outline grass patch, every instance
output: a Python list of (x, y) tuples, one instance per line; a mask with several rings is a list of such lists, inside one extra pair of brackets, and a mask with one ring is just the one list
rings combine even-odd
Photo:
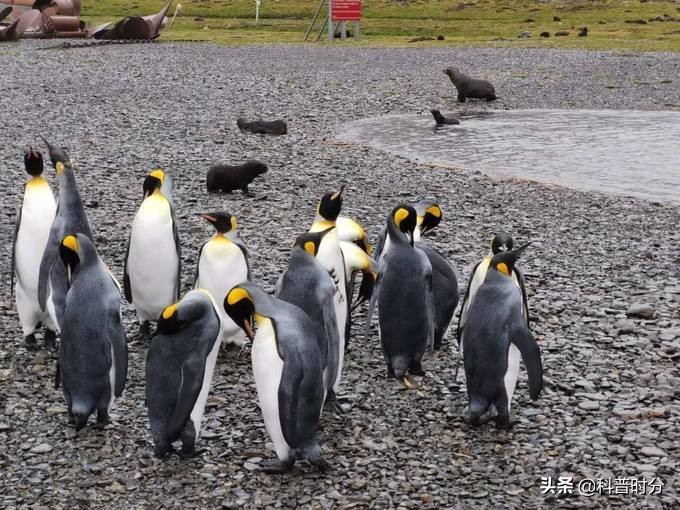
[[(448, 45), (592, 49), (616, 49), (640, 51), (680, 51), (680, 21), (653, 21), (649, 20), (665, 15), (680, 20), (680, 7), (672, 1), (606, 0), (539, 3), (528, 0), (363, 0), (362, 40), (358, 41), (351, 39), (333, 44), (368, 46), (409, 46), (426, 47)], [(162, 31), (161, 40), (203, 40), (223, 44), (301, 43), (308, 25), (318, 5), (318, 0), (262, 0), (259, 25), (255, 25), (255, 2), (251, 0), (180, 0), (183, 7), (172, 29)], [(83, 17), (91, 23), (118, 19), (127, 15), (149, 14), (158, 11), (164, 4), (164, 0), (84, 0)], [(414, 37), (436, 37), (443, 34), (445, 41), (430, 40), (414, 43), (407, 42)], [(578, 28), (586, 25), (589, 31), (586, 37), (577, 37)], [(561, 30), (571, 31), (569, 36), (555, 38), (554, 33)], [(517, 35), (528, 30), (532, 37), (520, 39)], [(539, 38), (542, 31), (550, 32), (551, 38)], [(320, 41), (328, 45), (325, 29)], [(647, 24), (629, 23), (636, 20), (646, 20)], [(311, 38), (315, 39), (319, 23)]]

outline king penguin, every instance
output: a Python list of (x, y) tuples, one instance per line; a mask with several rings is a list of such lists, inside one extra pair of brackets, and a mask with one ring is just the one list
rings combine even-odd
[(182, 440), (181, 456), (186, 457), (195, 456), (195, 446), (199, 433), (220, 346), (220, 318), (214, 301), (209, 292), (201, 289), (188, 292), (181, 301), (164, 309), (158, 321), (156, 333), (152, 338), (146, 361), (146, 401), (155, 454), (159, 458), (163, 458), (173, 450), (172, 443), (177, 440)]
[(147, 336), (150, 331), (150, 324), (156, 322), (163, 310), (179, 298), (181, 279), (181, 250), (173, 206), (163, 192), (164, 184), (167, 190), (166, 174), (163, 170), (155, 169), (150, 172), (143, 183), (143, 200), (133, 220), (124, 264), (124, 283), (125, 297), (136, 309), (140, 324), (140, 333)]
[(329, 274), (316, 258), (323, 237), (334, 229), (331, 227), (321, 232), (303, 234), (297, 238), (293, 247), (288, 267), (281, 277), (277, 286), (276, 297), (297, 306), (304, 311), (321, 330), (317, 337), (321, 341), (319, 348), (323, 361), (325, 400), (330, 403), (336, 402), (333, 387), (337, 376), (339, 351), (339, 338), (333, 298), (335, 291), (335, 285)]
[(45, 327), (44, 338), (45, 347), (56, 348), (56, 325), (47, 311), (41, 309), (38, 298), (38, 284), (41, 259), (48, 241), (49, 234), (56, 212), (56, 203), (49, 184), (43, 176), (43, 159), (40, 152), (30, 148), (24, 155), (25, 170), (32, 177), (26, 182), (22, 206), (18, 211), (15, 228), (12, 256), (12, 286), (16, 274), (16, 303), (26, 345), (30, 349), (35, 349), (37, 344), (34, 332), (41, 324)]
[[(193, 288), (198, 289), (206, 289), (216, 301), (220, 301), (233, 286), (252, 279), (248, 259), (248, 250), (238, 234), (236, 217), (226, 212), (210, 212), (200, 214), (206, 220), (213, 225), (216, 231), (213, 237), (204, 243), (199, 250)], [(241, 328), (230, 319), (220, 306), (219, 312), (221, 320), (221, 338), (224, 343), (233, 343), (240, 346), (246, 345), (247, 341), (242, 334)]]
[(424, 252), (414, 246), (413, 235), (418, 215), (412, 206), (400, 205), (393, 209), (387, 220), (387, 231), (390, 241), (390, 248), (382, 259), (374, 293), (370, 303), (366, 326), (368, 332), (373, 311), (377, 301), (381, 343), (388, 368), (388, 376), (403, 380), (407, 387), (413, 386), (407, 374), (424, 375), (421, 363), (425, 351), (433, 346), (434, 336), (434, 317), (432, 287), (432, 268)]
[(492, 406), (497, 410), (495, 421), (497, 428), (509, 428), (510, 406), (519, 370), (519, 355), (513, 355), (512, 346), (521, 354), (528, 371), (530, 395), (534, 401), (539, 397), (542, 387), (542, 367), (540, 350), (529, 329), (522, 313), (523, 303), (521, 292), (512, 277), (514, 265), (518, 257), (528, 244), (513, 250), (499, 252), (491, 259), (483, 281), (470, 305), (466, 322), (462, 334), (466, 380), (470, 409), (470, 423), (478, 426), (480, 417)]
[(121, 396), (125, 385), (127, 373), (127, 340), (122, 323), (120, 286), (98, 255), (94, 246), (86, 235), (80, 234), (66, 236), (60, 245), (60, 257), (67, 271), (69, 288), (64, 309), (56, 383), (61, 383), (67, 404), (69, 419), (73, 421), (77, 431), (84, 427), (90, 414), (96, 411), (98, 424), (103, 425), (108, 422), (108, 413), (114, 398)]
[(94, 240), (78, 189), (73, 165), (66, 151), (53, 146), (43, 139), (47, 146), (50, 158), (58, 177), (59, 187), (59, 194), (56, 213), (50, 231), (47, 243), (41, 259), (38, 281), (38, 300), (41, 309), (49, 311), (57, 328), (61, 330), (61, 325), (68, 285), (65, 266), (59, 262), (60, 243), (67, 234), (83, 233), (94, 245)]
[[(273, 443), (279, 460), (261, 463), (262, 470), (270, 473), (285, 472), (291, 468), (296, 459), (306, 459), (319, 471), (326, 471), (329, 467), (322, 454), (318, 439), (318, 427), (323, 400), (323, 374), (321, 354), (318, 347), (322, 341), (316, 337), (320, 331), (305, 312), (298, 307), (269, 295), (252, 283), (243, 283), (231, 289), (224, 300), (224, 307), (227, 313), (244, 331), (253, 342), (252, 351), (252, 366), (260, 407), (262, 411), (266, 429)], [(253, 332), (254, 320), (257, 324), (257, 332)]]
[(373, 248), (369, 242), (364, 228), (357, 221), (345, 216), (338, 216), (336, 223), (339, 242), (344, 257), (348, 297), (350, 302), (354, 297), (357, 274), (361, 272), (361, 284), (354, 304), (350, 306), (348, 317), (351, 321), (351, 311), (356, 308), (362, 303), (370, 299), (377, 274), (377, 264), (370, 258)]

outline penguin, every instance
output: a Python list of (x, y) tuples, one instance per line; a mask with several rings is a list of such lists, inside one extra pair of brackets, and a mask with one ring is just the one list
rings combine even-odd
[(38, 282), (38, 300), (40, 308), (50, 312), (53, 322), (60, 330), (68, 285), (65, 266), (59, 262), (60, 243), (67, 234), (83, 233), (94, 245), (94, 239), (76, 182), (74, 166), (65, 150), (54, 147), (43, 138), (47, 146), (52, 164), (57, 174), (59, 185), (59, 194), (55, 216), (51, 226), (48, 240), (40, 264)]
[[(495, 235), (491, 244), (491, 254), (480, 261), (473, 269), (463, 300), (459, 317), (456, 336), (459, 346), (461, 342), (462, 331), (466, 322), (469, 308), (474, 299), (477, 291), (483, 282), (490, 263), (493, 257), (500, 252), (513, 250), (514, 240), (509, 234), (502, 232)], [(512, 279), (520, 289), (522, 298), (522, 314), (527, 325), (529, 325), (528, 303), (525, 286), (524, 277), (520, 269), (513, 264), (512, 273)]]
[[(260, 407), (262, 411), (266, 429), (273, 443), (279, 460), (262, 462), (260, 468), (267, 473), (280, 473), (289, 470), (297, 459), (307, 459), (317, 471), (325, 471), (330, 467), (323, 457), (317, 436), (320, 416), (323, 400), (323, 374), (321, 354), (318, 347), (322, 341), (316, 337), (321, 332), (308, 315), (298, 307), (269, 295), (254, 284), (249, 282), (233, 287), (226, 296), (223, 305), (227, 313), (244, 331), (252, 341), (252, 366)], [(257, 322), (257, 332), (253, 331), (253, 322)]]
[(143, 200), (133, 220), (124, 263), (124, 288), (126, 300), (135, 307), (139, 319), (141, 335), (146, 336), (150, 333), (150, 323), (155, 323), (164, 309), (179, 298), (181, 279), (181, 249), (173, 206), (162, 190), (168, 188), (166, 173), (160, 169), (154, 169), (147, 176), (143, 185)]
[(417, 220), (417, 213), (413, 207), (406, 205), (399, 205), (393, 209), (387, 220), (387, 232), (390, 239), (390, 250), (383, 256), (376, 284), (376, 288), (370, 303), (366, 326), (366, 334), (369, 330), (371, 318), (377, 301), (381, 344), (388, 368), (388, 377), (395, 377), (403, 382), (408, 388), (413, 385), (408, 375), (424, 375), (422, 360), (425, 351), (432, 347), (434, 339), (434, 318), (432, 286), (432, 268), (425, 253), (414, 245), (413, 236)]
[(31, 176), (25, 185), (22, 205), (17, 214), (14, 237), (11, 266), (11, 290), (13, 294), (16, 274), (16, 304), (27, 349), (37, 349), (35, 330), (42, 324), (45, 328), (44, 337), (45, 348), (56, 349), (56, 325), (48, 312), (41, 309), (38, 298), (38, 284), (41, 259), (45, 249), (56, 212), (56, 203), (50, 185), (43, 176), (43, 158), (39, 151), (30, 148), (24, 154), (24, 164), (26, 172)]
[(201, 289), (189, 291), (180, 301), (165, 308), (158, 319), (156, 332), (151, 341), (146, 360), (146, 385), (145, 392), (155, 456), (162, 459), (173, 450), (172, 443), (177, 440), (182, 440), (181, 457), (192, 457), (196, 454), (195, 445), (200, 432), (201, 424), (212, 380), (220, 345), (220, 317), (214, 299), (208, 291)]
[(108, 413), (114, 399), (121, 396), (126, 382), (128, 361), (127, 340), (122, 323), (120, 286), (98, 255), (93, 244), (85, 234), (67, 235), (60, 244), (60, 257), (67, 272), (69, 289), (66, 296), (59, 350), (56, 387), (61, 383), (67, 404), (69, 421), (73, 422), (77, 432), (84, 427), (91, 413), (97, 412), (97, 423), (102, 426), (108, 423)]
[[(348, 287), (348, 295), (350, 302), (353, 298), (355, 293), (355, 283), (357, 270), (352, 268), (357, 265), (352, 263), (352, 261), (358, 262), (361, 267), (366, 262), (363, 256), (357, 253), (355, 248), (347, 245), (351, 243), (355, 245), (370, 257), (373, 247), (369, 242), (364, 228), (356, 221), (346, 216), (339, 216), (336, 220), (336, 226), (338, 233), (338, 237), (345, 261), (345, 265), (346, 279)], [(375, 281), (376, 271), (361, 271), (362, 275), (360, 288), (356, 299), (354, 303), (350, 308), (350, 319), (351, 317), (351, 310), (355, 309), (362, 303), (370, 299)], [(355, 260), (358, 255), (359, 259)]]
[(335, 395), (333, 389), (337, 375), (339, 354), (339, 336), (334, 305), (335, 284), (329, 274), (316, 258), (323, 237), (333, 230), (333, 226), (323, 231), (304, 234), (297, 238), (293, 247), (288, 267), (279, 280), (275, 296), (279, 299), (295, 305), (302, 309), (322, 331), (316, 336), (321, 341), (319, 348), (322, 359), (325, 402), (335, 403)]
[(466, 323), (462, 333), (463, 357), (469, 403), (469, 420), (471, 425), (478, 425), (481, 416), (493, 405), (497, 412), (495, 423), (497, 428), (509, 429), (510, 406), (519, 370), (520, 352), (528, 372), (530, 396), (534, 401), (539, 397), (542, 387), (542, 364), (540, 350), (528, 327), (522, 312), (523, 302), (521, 291), (512, 276), (516, 260), (529, 243), (514, 250), (498, 252), (490, 261), (483, 281), (470, 305)]
[[(193, 287), (195, 289), (206, 289), (217, 302), (234, 286), (239, 283), (251, 280), (251, 273), (248, 259), (248, 251), (245, 245), (238, 235), (236, 217), (226, 212), (207, 212), (200, 215), (215, 227), (216, 232), (213, 237), (204, 243), (199, 249)], [(248, 341), (242, 337), (240, 327), (233, 322), (220, 307), (218, 312), (221, 320), (221, 337), (223, 343), (233, 343), (239, 346), (245, 345)]]

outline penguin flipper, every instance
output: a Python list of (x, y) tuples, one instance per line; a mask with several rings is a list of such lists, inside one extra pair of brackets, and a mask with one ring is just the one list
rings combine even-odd
[(329, 364), (333, 366), (328, 367), (328, 373), (329, 385), (327, 389), (328, 391), (332, 391), (332, 387), (336, 380), (339, 361), (339, 334), (337, 326), (337, 319), (333, 305), (332, 299), (328, 305), (323, 307), (323, 317), (325, 333), (328, 340), (327, 350), (330, 354), (326, 359), (330, 358)]
[(178, 437), (181, 431), (189, 417), (198, 397), (202, 386), (204, 374), (206, 357), (198, 349), (191, 351), (182, 365), (181, 372), (181, 385), (179, 389), (175, 408), (167, 429), (168, 433), (168, 437)]
[(55, 384), (54, 388), (57, 389), (60, 387), (61, 383), (60, 364), (58, 359), (56, 360), (55, 379)]
[(543, 373), (540, 349), (535, 340), (526, 326), (523, 325), (515, 329), (511, 337), (511, 341), (520, 351), (528, 373), (530, 395), (533, 400), (537, 400), (542, 390), (543, 382)]
[(377, 301), (380, 286), (382, 279), (383, 271), (381, 270), (378, 274), (369, 304), (365, 328), (364, 335), (366, 342), (368, 339), (369, 333), (372, 316), (374, 312)]
[[(287, 443), (294, 449), (299, 446), (298, 442), (299, 404), (299, 399), (300, 389), (303, 378), (303, 370), (301, 365), (295, 356), (287, 356), (284, 361), (278, 393), (279, 407), (279, 418), (283, 435)], [(318, 409), (317, 414), (318, 420)]]
[(521, 270), (515, 266), (514, 271), (516, 274), (517, 279), (521, 291), (523, 304), (523, 315), (525, 319), (528, 328), (529, 325), (529, 316), (528, 303), (525, 285), (524, 276)]
[(181, 289), (182, 259), (181, 256), (181, 247), (175, 215), (174, 208), (171, 202), (168, 202), (170, 206), (172, 222), (173, 236), (175, 244), (176, 252), (178, 260), (177, 271), (177, 276), (176, 291), (175, 293), (176, 299), (180, 299)]
[(434, 352), (435, 336), (435, 317), (433, 289), (433, 268), (426, 254), (422, 249), (418, 249), (418, 253), (425, 268), (424, 279), (425, 277), (425, 297), (428, 321), (428, 333), (426, 345), (427, 352)]
[(247, 277), (248, 281), (252, 281), (252, 277), (251, 270), (249, 260), (249, 255), (247, 247), (241, 238), (237, 234), (231, 239), (239, 248), (242, 252), (246, 264), (247, 272)]
[(16, 244), (21, 220), (22, 208), (17, 208), (16, 220), (15, 225), (12, 247), (11, 263), (10, 274), (10, 293), (12, 299), (14, 294), (16, 267)]
[(113, 330), (111, 336), (107, 336), (107, 340), (113, 353), (114, 357), (112, 361), (115, 367), (115, 374), (114, 397), (120, 397), (126, 384), (128, 365), (128, 357), (127, 340), (125, 332), (121, 322), (119, 312), (116, 312), (112, 317), (115, 321), (113, 324)]
[(383, 227), (378, 236), (374, 249), (374, 256), (375, 260), (379, 260), (384, 246), (386, 237), (387, 235), (387, 231), (386, 227)]
[(127, 301), (131, 304), (133, 303), (131, 288), (131, 284), (130, 277), (128, 271), (128, 261), (130, 248), (131, 234), (129, 235), (126, 250), (124, 261), (124, 276), (123, 280), (124, 294)]
[(47, 290), (50, 274), (58, 256), (58, 247), (60, 242), (59, 235), (61, 228), (56, 220), (51, 227), (47, 243), (40, 263), (38, 285), (38, 302), (41, 310), (46, 311), (47, 294)]
[(472, 270), (464, 296), (461, 305), (457, 327), (456, 336), (458, 345), (462, 344), (461, 343), (463, 329), (467, 314), (467, 310), (466, 307), (468, 303), (470, 292), (471, 286), (474, 279), (474, 276), (478, 268), (481, 263), (481, 261), (476, 264)]

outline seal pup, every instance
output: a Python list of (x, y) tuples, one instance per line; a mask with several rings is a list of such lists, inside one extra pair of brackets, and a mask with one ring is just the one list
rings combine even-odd
[(207, 191), (213, 193), (221, 192), (230, 193), (235, 190), (239, 189), (245, 194), (249, 194), (248, 185), (258, 176), (268, 171), (267, 167), (264, 163), (254, 160), (250, 160), (240, 165), (216, 165), (211, 167), (208, 172), (206, 178)]
[(475, 79), (466, 75), (456, 68), (450, 67), (443, 71), (450, 79), (458, 91), (458, 102), (465, 102), (467, 98), (483, 99), (489, 101), (493, 101), (497, 99), (494, 87), (491, 83), (485, 80)]
[(157, 332), (151, 340), (146, 360), (146, 385), (145, 392), (155, 456), (161, 459), (173, 450), (172, 443), (177, 440), (182, 440), (181, 457), (192, 457), (196, 455), (195, 444), (198, 437), (220, 346), (220, 320), (214, 300), (208, 292), (203, 290), (192, 290), (185, 295), (182, 300), (165, 308), (158, 320)]
[(437, 126), (448, 125), (455, 125), (460, 124), (460, 120), (456, 117), (449, 116), (449, 117), (442, 115), (440, 111), (436, 109), (431, 109), (430, 111), (435, 119)]
[(247, 121), (244, 119), (239, 117), (237, 120), (237, 126), (241, 132), (247, 132), (255, 134), (283, 135), (287, 134), (287, 126), (286, 122), (282, 120), (266, 121), (257, 120), (255, 121)]
[[(233, 321), (240, 326), (252, 341), (252, 365), (258, 398), (266, 429), (274, 445), (279, 461), (262, 461), (260, 465), (263, 471), (269, 473), (281, 473), (289, 470), (297, 459), (307, 459), (317, 471), (326, 471), (330, 465), (323, 458), (318, 439), (318, 428), (323, 402), (323, 374), (321, 354), (318, 347), (323, 340), (316, 338), (320, 331), (306, 313), (296, 306), (269, 295), (254, 283), (243, 283), (230, 290), (224, 300), (224, 308)], [(253, 331), (253, 323), (257, 323), (257, 332)]]
[(483, 282), (470, 306), (466, 323), (462, 333), (462, 340), (469, 406), (469, 420), (471, 425), (478, 425), (480, 418), (492, 405), (497, 411), (495, 422), (497, 428), (509, 429), (510, 406), (519, 371), (519, 356), (520, 352), (528, 372), (530, 396), (534, 401), (539, 397), (542, 387), (542, 366), (540, 350), (528, 327), (522, 314), (523, 302), (520, 290), (512, 278), (514, 263), (530, 242), (514, 250), (498, 252), (491, 260)]
[(26, 173), (30, 176), (25, 185), (22, 205), (17, 214), (14, 235), (11, 266), (11, 292), (14, 292), (15, 274), (16, 276), (16, 304), (26, 346), (30, 349), (38, 348), (34, 332), (41, 324), (45, 327), (44, 343), (47, 348), (55, 348), (57, 328), (48, 312), (41, 309), (38, 298), (38, 284), (41, 258), (47, 244), (50, 231), (56, 212), (56, 203), (50, 186), (46, 179), (42, 177), (43, 169), (43, 159), (40, 152), (31, 148), (23, 154)]

